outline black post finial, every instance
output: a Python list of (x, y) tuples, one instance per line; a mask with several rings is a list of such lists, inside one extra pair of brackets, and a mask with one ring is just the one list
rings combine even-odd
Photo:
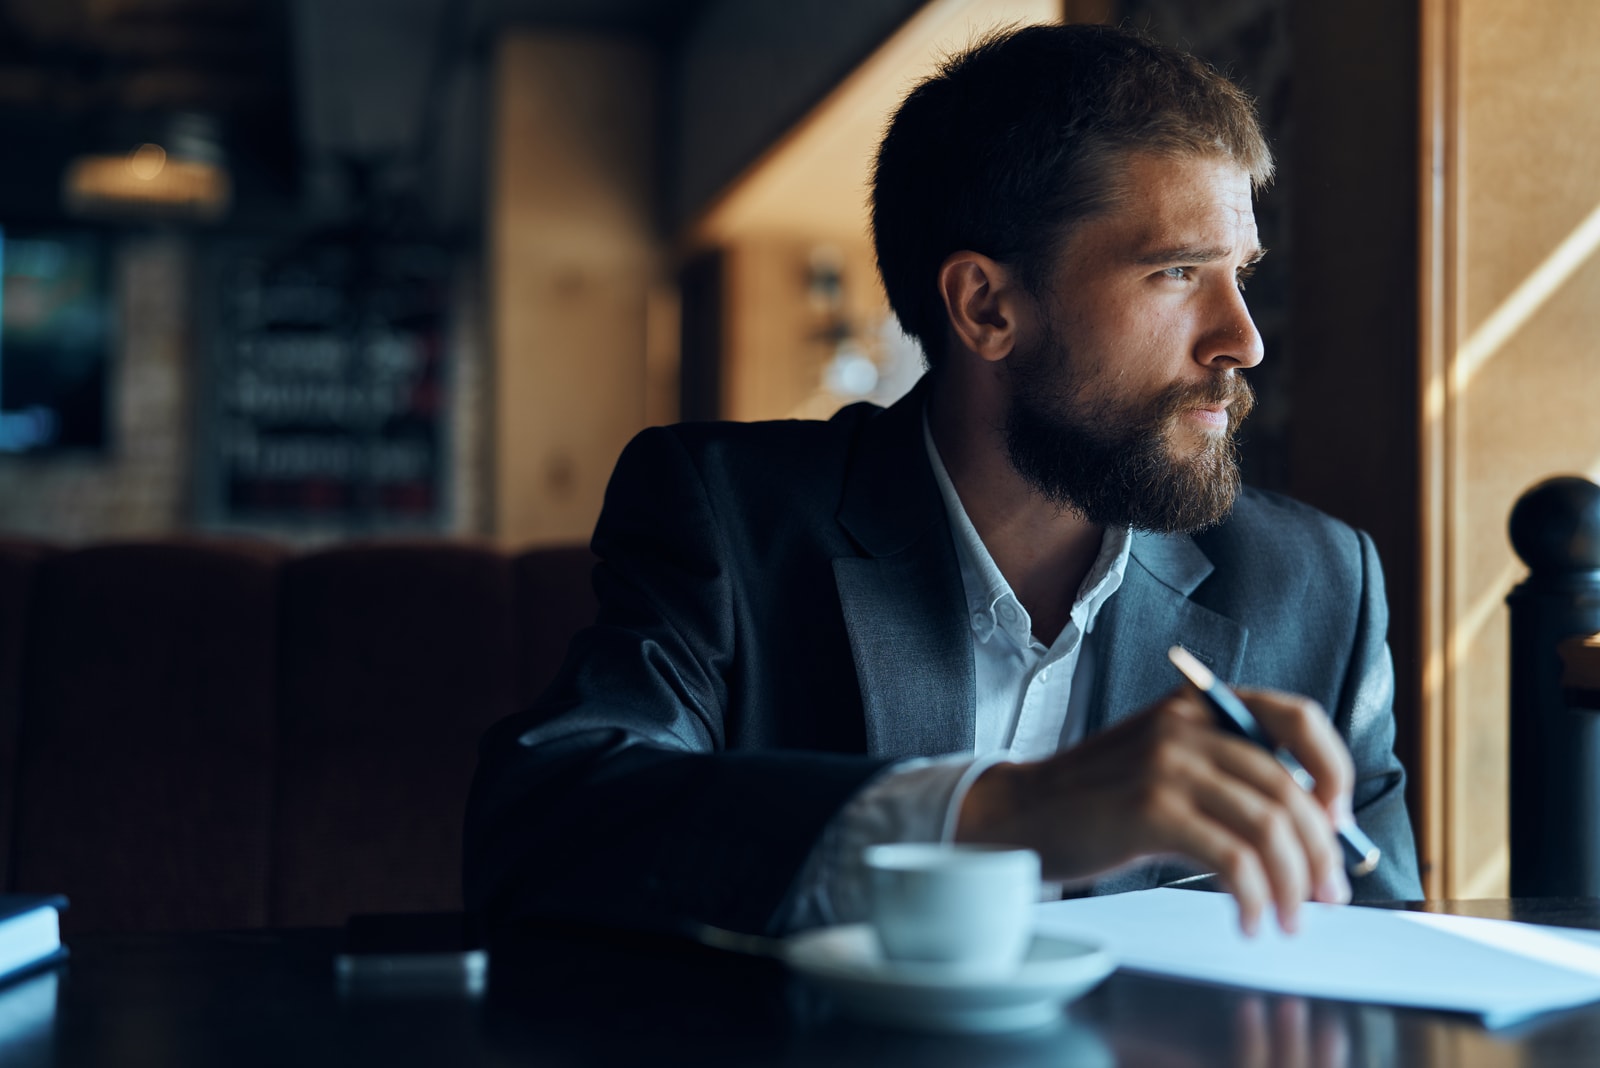
[(1513, 548), (1534, 574), (1600, 570), (1600, 485), (1580, 476), (1558, 476), (1541, 481), (1523, 493), (1510, 513), (1509, 532)]
[(1600, 716), (1573, 708), (1563, 688), (1563, 664), (1557, 650), (1569, 639), (1600, 630), (1600, 486), (1583, 477), (1562, 476), (1547, 479), (1525, 491), (1511, 512), (1509, 523), (1512, 546), (1530, 569), (1529, 577), (1510, 592), (1510, 800), (1511, 891), (1514, 896), (1600, 896)]

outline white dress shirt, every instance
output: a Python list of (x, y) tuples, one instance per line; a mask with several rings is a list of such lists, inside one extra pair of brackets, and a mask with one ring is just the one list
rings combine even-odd
[(971, 630), (976, 684), (975, 734), (973, 751), (897, 762), (866, 785), (831, 821), (802, 871), (789, 927), (852, 922), (866, 917), (866, 874), (860, 858), (864, 847), (884, 841), (950, 841), (966, 791), (982, 772), (1000, 761), (1037, 761), (1078, 742), (1084, 735), (1096, 661), (1092, 632), (1099, 610), (1120, 586), (1129, 557), (1130, 535), (1128, 528), (1107, 528), (1099, 554), (1073, 600), (1069, 621), (1048, 646), (1033, 634), (1032, 621), (974, 528), (941, 460), (924, 415), (924, 442), (954, 538)]

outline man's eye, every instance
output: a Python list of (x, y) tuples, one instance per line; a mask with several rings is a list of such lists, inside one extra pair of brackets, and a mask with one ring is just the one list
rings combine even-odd
[(1255, 272), (1255, 265), (1249, 265), (1240, 269), (1236, 274), (1236, 280), (1237, 288), (1242, 292), (1245, 290), (1248, 282)]
[(1166, 268), (1162, 273), (1165, 276), (1177, 280), (1187, 280), (1189, 268), (1180, 266)]

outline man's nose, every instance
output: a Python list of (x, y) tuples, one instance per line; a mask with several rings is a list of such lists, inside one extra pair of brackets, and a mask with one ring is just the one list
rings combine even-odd
[(1219, 295), (1210, 312), (1210, 321), (1195, 355), (1202, 364), (1220, 369), (1254, 367), (1264, 359), (1263, 342), (1241, 293), (1235, 286), (1229, 286), (1227, 292)]

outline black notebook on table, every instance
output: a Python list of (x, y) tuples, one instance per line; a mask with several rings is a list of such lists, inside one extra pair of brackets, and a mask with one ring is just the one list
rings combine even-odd
[(60, 938), (59, 912), (67, 906), (67, 898), (57, 895), (0, 894), (0, 984), (22, 975), (30, 973), (64, 958), (68, 952)]

